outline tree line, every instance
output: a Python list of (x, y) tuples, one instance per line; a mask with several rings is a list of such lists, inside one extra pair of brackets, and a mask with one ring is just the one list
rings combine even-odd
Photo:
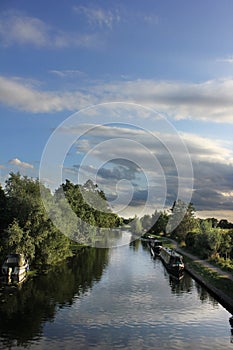
[[(132, 232), (140, 235), (144, 232), (167, 235), (175, 239), (190, 250), (198, 254), (202, 257), (215, 259), (225, 264), (233, 260), (233, 224), (224, 219), (220, 220), (214, 218), (200, 219), (195, 216), (195, 209), (192, 203), (187, 204), (180, 200), (175, 201), (170, 211), (156, 211), (151, 215), (145, 215), (141, 218), (136, 217), (126, 220), (113, 213), (108, 205), (105, 194), (89, 179), (84, 185), (74, 184), (67, 179), (52, 195), (50, 190), (41, 184), (38, 179), (33, 179), (26, 176), (22, 176), (18, 173), (10, 173), (4, 188), (0, 187), (0, 251), (2, 259), (9, 253), (25, 253), (31, 264), (39, 268), (54, 264), (75, 254), (78, 244), (92, 245), (99, 236), (101, 228), (114, 228), (126, 223), (130, 225)], [(52, 208), (49, 216), (41, 198), (41, 190)], [(63, 227), (65, 234), (61, 233), (57, 226)], [(71, 217), (70, 212), (75, 213), (76, 221)], [(67, 201), (72, 210), (67, 212)], [(111, 236), (111, 231), (107, 229), (106, 234)], [(58, 226), (53, 224), (58, 222)]]
[(233, 255), (233, 224), (225, 219), (219, 220), (213, 217), (204, 219), (199, 218), (195, 216), (195, 206), (191, 203), (187, 204), (180, 200), (176, 200), (173, 204), (172, 208), (168, 211), (156, 211), (151, 215), (144, 215), (141, 219), (137, 218), (132, 221), (133, 225), (133, 229), (141, 230), (150, 234), (159, 234), (171, 237), (176, 240), (190, 251), (205, 259), (211, 259), (225, 266), (232, 265)]
[[(2, 258), (9, 253), (22, 253), (26, 255), (32, 265), (40, 268), (56, 264), (56, 263), (74, 255), (79, 242), (90, 244), (92, 239), (94, 240), (100, 227), (109, 228), (118, 226), (121, 222), (121, 218), (114, 214), (109, 207), (104, 193), (90, 180), (83, 185), (76, 185), (67, 180), (52, 194), (49, 189), (42, 185), (38, 179), (33, 179), (26, 176), (21, 176), (20, 173), (10, 173), (4, 188), (0, 187), (0, 252)], [(63, 202), (67, 200), (73, 211), (78, 216), (79, 221), (75, 221), (76, 228), (74, 222), (69, 218), (69, 214), (62, 208), (66, 208)], [(41, 196), (41, 190), (44, 194), (50, 204), (58, 204), (51, 210), (50, 217), (45, 209)], [(59, 230), (53, 223), (52, 216), (64, 225), (66, 234), (62, 234)], [(84, 191), (89, 200), (86, 200), (83, 196)]]

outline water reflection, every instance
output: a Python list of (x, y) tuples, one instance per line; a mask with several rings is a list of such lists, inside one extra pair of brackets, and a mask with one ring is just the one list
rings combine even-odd
[(101, 249), (89, 248), (78, 258), (60, 265), (45, 275), (27, 279), (20, 289), (16, 288), (8, 289), (4, 288), (0, 289), (0, 349), (16, 349), (16, 347), (25, 347), (35, 350), (47, 349), (51, 350), (64, 349), (85, 349), (89, 348), (102, 349), (122, 348), (127, 349), (208, 349), (214, 347), (220, 349), (230, 349), (231, 343), (231, 337), (228, 313), (200, 286), (186, 272), (181, 280), (177, 280), (170, 276), (159, 258), (151, 259), (149, 249), (142, 245), (138, 239), (125, 246), (112, 249)]
[(10, 349), (13, 344), (22, 345), (26, 345), (29, 340), (36, 339), (42, 335), (43, 325), (48, 321), (53, 321), (57, 310), (66, 306), (72, 306), (76, 298), (85, 293), (92, 288), (94, 281), (99, 281), (104, 269), (108, 262), (108, 249), (99, 249), (89, 248), (78, 257), (60, 265), (50, 271), (45, 275), (39, 276), (29, 279), (19, 288), (16, 286), (2, 286), (0, 292), (0, 335), (3, 345)]

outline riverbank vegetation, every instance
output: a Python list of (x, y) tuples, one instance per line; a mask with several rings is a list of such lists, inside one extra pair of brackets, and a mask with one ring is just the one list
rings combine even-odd
[[(84, 185), (75, 185), (68, 180), (57, 189), (53, 194), (37, 180), (30, 178), (26, 176), (22, 177), (19, 173), (11, 173), (6, 181), (4, 189), (0, 187), (0, 251), (2, 259), (9, 253), (24, 253), (27, 257), (32, 265), (39, 269), (56, 264), (61, 261), (76, 254), (80, 247), (80, 242), (91, 244), (98, 232), (100, 227), (106, 228), (115, 227), (121, 223), (121, 219), (115, 214), (111, 212), (106, 200), (105, 194), (90, 180)], [(79, 220), (74, 222), (65, 209), (67, 200)], [(41, 190), (52, 207), (49, 217), (41, 198)], [(61, 221), (61, 225), (64, 225), (66, 234), (62, 234), (59, 230), (53, 223), (52, 217)], [(85, 192), (88, 200), (84, 201), (82, 192)]]
[[(227, 270), (233, 273), (233, 224), (225, 219), (219, 220), (212, 218), (200, 219), (195, 216), (195, 209), (192, 203), (187, 204), (178, 199), (173, 205), (170, 212), (156, 212), (149, 218), (141, 218), (141, 222), (145, 232), (152, 234), (157, 234), (174, 239), (179, 243), (181, 247), (203, 259), (207, 259), (207, 260), (223, 269)], [(144, 224), (145, 220), (149, 225), (149, 219), (151, 220), (150, 227), (149, 231)]]

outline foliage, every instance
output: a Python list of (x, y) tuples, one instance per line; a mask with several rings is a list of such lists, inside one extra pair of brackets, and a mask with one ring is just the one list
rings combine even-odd
[[(0, 187), (0, 251), (2, 260), (7, 253), (17, 252), (25, 254), (32, 264), (43, 267), (57, 263), (73, 254), (71, 247), (77, 242), (84, 244), (90, 244), (99, 238), (99, 228), (105, 228), (108, 235), (112, 235), (108, 228), (117, 227), (126, 221), (112, 213), (103, 191), (89, 179), (84, 185), (74, 184), (68, 180), (57, 189), (54, 195), (37, 180), (30, 179), (26, 176), (22, 177), (19, 173), (11, 173), (6, 182), (4, 190)], [(144, 231), (154, 234), (165, 234), (169, 225), (171, 236), (181, 242), (185, 242), (187, 248), (202, 257), (218, 260), (233, 261), (233, 225), (224, 219), (219, 221), (215, 218), (201, 219), (195, 218), (195, 209), (191, 203), (187, 204), (179, 200), (173, 203), (170, 216), (167, 212), (156, 211), (151, 215), (146, 215), (140, 219), (136, 216), (132, 219), (127, 220), (134, 234), (140, 234)], [(48, 216), (41, 198), (41, 190), (49, 208)], [(66, 236), (56, 228), (61, 227)]]
[(142, 224), (140, 219), (136, 216), (135, 216), (133, 220), (130, 222), (130, 226), (132, 233), (137, 234), (141, 234), (142, 232)]
[(159, 212), (156, 210), (152, 215), (151, 221), (152, 225), (150, 232), (154, 234), (158, 234), (163, 233), (161, 234), (166, 234), (166, 229), (168, 222), (169, 218), (168, 214), (164, 211), (163, 212)]
[(197, 226), (197, 222), (195, 218), (194, 217), (195, 209), (192, 203), (187, 204), (180, 200), (176, 201), (175, 201), (171, 210), (172, 214), (171, 213), (171, 217), (169, 220), (169, 225), (170, 225), (169, 229), (171, 232), (171, 236), (176, 239), (180, 242), (185, 240), (187, 233), (195, 230)]
[[(61, 261), (72, 255), (71, 244), (72, 240), (81, 243), (91, 243), (95, 238), (98, 227), (116, 227), (122, 220), (115, 214), (113, 214), (108, 206), (104, 192), (99, 190), (97, 186), (90, 180), (84, 185), (75, 185), (68, 180), (56, 191), (54, 195), (38, 181), (26, 176), (22, 177), (19, 173), (10, 173), (4, 189), (0, 188), (0, 251), (2, 257), (11, 252), (25, 253), (31, 264), (43, 267), (50, 265), (56, 264)], [(49, 209), (49, 216), (47, 213), (41, 198), (41, 191), (43, 191), (44, 199)], [(66, 235), (62, 234), (57, 227), (62, 228), (62, 232), (66, 232)]]
[(148, 231), (151, 227), (152, 219), (150, 215), (146, 214), (147, 215), (144, 215), (141, 219), (142, 228), (146, 231)]
[(226, 259), (231, 256), (232, 252), (233, 234), (229, 231), (224, 230), (217, 228), (213, 228), (208, 221), (202, 221), (199, 227), (199, 232), (189, 232), (186, 236), (185, 242), (187, 248), (201, 257), (207, 259), (212, 258), (217, 259), (222, 257), (222, 258)]

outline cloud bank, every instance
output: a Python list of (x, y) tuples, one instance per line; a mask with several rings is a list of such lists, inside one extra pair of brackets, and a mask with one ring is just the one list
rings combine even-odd
[(184, 119), (189, 119), (216, 122), (233, 124), (233, 79), (217, 80), (206, 81), (198, 84), (190, 83), (147, 80), (121, 81), (110, 83), (98, 83), (90, 82), (90, 85), (84, 86), (81, 90), (60, 92), (61, 91), (48, 91), (40, 90), (35, 86), (30, 86), (22, 82), (18, 79), (0, 76), (0, 102), (17, 109), (35, 113), (50, 113), (64, 110), (71, 111), (76, 111), (94, 104), (106, 102), (122, 101), (136, 103), (156, 108), (158, 110), (167, 114), (172, 118), (177, 120)]

